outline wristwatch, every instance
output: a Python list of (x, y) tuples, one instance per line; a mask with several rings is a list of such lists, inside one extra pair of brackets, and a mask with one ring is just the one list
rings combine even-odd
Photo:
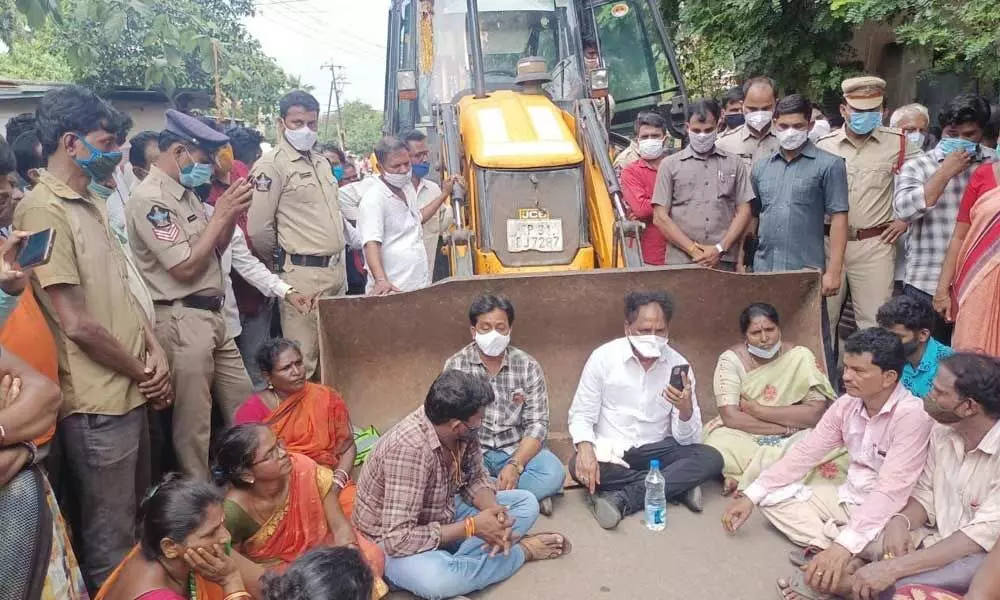
[(722, 245), (721, 243), (716, 243), (714, 247), (720, 254), (724, 254), (725, 253), (725, 249)]

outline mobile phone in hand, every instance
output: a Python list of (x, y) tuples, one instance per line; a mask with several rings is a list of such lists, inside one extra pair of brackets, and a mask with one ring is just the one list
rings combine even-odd
[(20, 248), (17, 258), (17, 263), (21, 269), (27, 269), (43, 265), (49, 262), (52, 253), (55, 234), (54, 230), (50, 228), (29, 235), (21, 241)]
[(682, 391), (684, 388), (684, 383), (683, 376), (689, 373), (690, 366), (686, 364), (675, 366), (672, 368), (669, 382), (669, 386)]

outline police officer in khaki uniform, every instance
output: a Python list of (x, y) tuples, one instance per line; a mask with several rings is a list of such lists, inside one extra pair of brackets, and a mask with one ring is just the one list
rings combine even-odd
[(213, 172), (214, 153), (228, 142), (228, 138), (192, 117), (173, 110), (167, 110), (167, 126), (158, 139), (161, 152), (151, 166), (149, 175), (133, 190), (125, 212), (130, 246), (155, 304), (156, 315), (155, 334), (169, 357), (176, 397), (172, 422), (174, 448), (180, 468), (190, 477), (207, 478), (212, 398), (217, 399), (227, 422), (253, 389), (234, 340), (228, 334), (223, 312), (224, 287), (219, 255), (230, 241), (238, 218), (247, 210), (252, 197), (252, 187), (246, 180), (236, 180), (218, 200), (211, 221), (205, 215), (202, 204), (192, 189), (209, 182)]
[(850, 289), (858, 328), (875, 327), (877, 309), (892, 295), (896, 241), (906, 230), (906, 222), (894, 219), (892, 202), (894, 176), (904, 161), (921, 153), (920, 148), (908, 141), (901, 131), (882, 127), (885, 81), (877, 77), (848, 78), (842, 84), (843, 100), (840, 110), (845, 122), (843, 127), (820, 138), (816, 146), (846, 159), (849, 186), (848, 239), (844, 260), (843, 278), (838, 295), (828, 298), (827, 306), (832, 330), (836, 331), (847, 290)]
[[(273, 267), (289, 285), (308, 298), (343, 295), (347, 289), (345, 260), (345, 225), (341, 214), (336, 180), (329, 163), (315, 148), (320, 109), (317, 99), (304, 91), (294, 91), (280, 100), (279, 142), (255, 164), (251, 178), (254, 185), (253, 201), (248, 216), (248, 233), (255, 251)], [(318, 361), (318, 330), (316, 309), (304, 314), (285, 302), (280, 308), (283, 335), (299, 343), (309, 378), (315, 373)]]

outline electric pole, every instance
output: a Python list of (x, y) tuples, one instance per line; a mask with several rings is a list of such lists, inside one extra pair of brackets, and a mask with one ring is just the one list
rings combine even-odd
[(341, 73), (345, 67), (331, 63), (322, 65), (322, 68), (331, 70), (331, 82), (330, 93), (328, 98), (327, 115), (324, 130), (324, 137), (328, 137), (332, 110), (332, 104), (335, 102), (337, 114), (337, 130), (341, 150), (346, 150), (346, 129), (343, 123), (340, 96), (347, 81)]

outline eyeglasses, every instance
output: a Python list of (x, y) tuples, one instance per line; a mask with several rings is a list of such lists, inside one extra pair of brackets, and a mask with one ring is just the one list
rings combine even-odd
[(262, 463), (273, 460), (277, 460), (287, 454), (287, 447), (285, 441), (281, 439), (278, 439), (273, 447), (264, 455), (262, 459), (252, 463), (252, 467)]

